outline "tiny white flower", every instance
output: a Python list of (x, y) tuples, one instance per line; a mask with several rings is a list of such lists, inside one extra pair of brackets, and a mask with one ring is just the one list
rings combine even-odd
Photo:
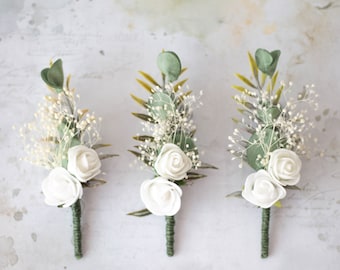
[(159, 216), (172, 216), (176, 214), (179, 210), (181, 206), (181, 201), (182, 191), (180, 187), (174, 183), (162, 177), (158, 177), (151, 180), (147, 180), (142, 183), (140, 190), (141, 198), (147, 209), (153, 214)]
[(302, 164), (301, 160), (295, 152), (290, 150), (284, 149), (277, 149), (270, 154), (270, 158), (268, 166), (268, 171), (275, 180), (283, 186), (288, 185), (295, 185), (299, 182), (300, 178), (300, 172)]
[(81, 183), (65, 169), (61, 167), (57, 167), (51, 170), (47, 178), (44, 179), (42, 183), (42, 191), (45, 197), (45, 203), (52, 206), (57, 206), (68, 207), (75, 203), (79, 199), (82, 197), (83, 191)]
[(82, 182), (86, 182), (94, 177), (100, 173), (101, 164), (100, 160), (96, 151), (83, 145), (76, 145), (78, 146), (71, 147), (68, 151), (68, 163), (67, 168), (69, 172)]
[(192, 167), (192, 162), (190, 158), (181, 150), (181, 148), (176, 145), (171, 143), (163, 144), (163, 146), (160, 153), (157, 158), (154, 166), (157, 173), (164, 178), (174, 180), (179, 180), (183, 179), (187, 177), (187, 173)]
[(243, 198), (255, 205), (259, 206), (263, 208), (269, 208), (279, 200), (286, 196), (286, 190), (279, 184), (275, 181), (267, 171), (263, 170), (260, 170), (255, 173), (250, 174), (247, 178), (242, 193)]

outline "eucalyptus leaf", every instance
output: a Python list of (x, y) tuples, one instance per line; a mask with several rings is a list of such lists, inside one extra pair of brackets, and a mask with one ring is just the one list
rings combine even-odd
[(272, 106), (268, 107), (265, 107), (257, 109), (257, 117), (264, 123), (268, 124), (272, 123), (274, 119), (277, 119), (280, 115), (282, 111), (276, 106)]
[(76, 137), (74, 137), (71, 139), (70, 148), (81, 144), (80, 140)]
[(184, 152), (188, 152), (193, 151), (197, 152), (197, 149), (194, 142), (192, 138), (185, 136), (186, 135), (182, 132), (178, 132), (175, 136), (174, 141), (174, 143), (180, 147)]
[(255, 53), (255, 57), (256, 63), (259, 69), (260, 70), (264, 73), (272, 77), (276, 69), (280, 55), (281, 54), (280, 50), (277, 50), (270, 52), (264, 49), (259, 48), (261, 49), (257, 49)]
[(57, 94), (58, 93), (62, 92), (64, 81), (64, 77), (62, 65), (62, 61), (63, 60), (59, 59), (58, 60), (54, 62), (50, 68), (46, 68), (41, 71), (41, 76), (45, 83), (56, 90)]
[(166, 79), (170, 82), (177, 80), (182, 70), (181, 66), (181, 62), (179, 58), (174, 52), (170, 51), (166, 51), (160, 53), (157, 58), (157, 63), (158, 67), (163, 74), (165, 75)]
[(261, 159), (265, 157), (268, 153), (273, 151), (279, 148), (279, 142), (277, 136), (272, 128), (265, 128), (256, 133), (251, 136), (249, 140), (249, 144), (246, 150), (247, 157), (246, 158), (247, 162), (250, 166), (256, 170), (263, 169), (265, 165), (261, 164)]
[(163, 120), (167, 119), (170, 113), (174, 112), (176, 107), (173, 100), (172, 99), (168, 94), (161, 92), (156, 92), (150, 97), (147, 103), (148, 108), (150, 113), (153, 117), (155, 119), (159, 120)]

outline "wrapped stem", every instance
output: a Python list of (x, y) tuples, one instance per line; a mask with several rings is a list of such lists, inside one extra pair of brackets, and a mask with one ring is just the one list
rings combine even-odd
[(166, 239), (167, 255), (169, 256), (173, 256), (174, 254), (174, 237), (175, 231), (174, 233), (175, 220), (175, 216), (166, 216)]
[(261, 239), (261, 258), (266, 258), (268, 257), (269, 243), (269, 231), (270, 213), (270, 208), (262, 208), (262, 220)]
[(73, 230), (74, 250), (74, 254), (77, 259), (78, 259), (82, 258), (83, 254), (82, 256), (81, 233), (81, 208), (80, 201), (79, 199), (71, 206), (72, 208), (73, 226)]

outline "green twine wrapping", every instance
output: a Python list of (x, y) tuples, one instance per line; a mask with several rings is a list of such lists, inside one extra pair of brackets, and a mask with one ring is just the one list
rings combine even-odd
[(82, 255), (81, 234), (81, 208), (80, 201), (79, 199), (70, 207), (72, 208), (73, 226), (73, 230), (74, 250), (74, 254), (77, 259), (78, 259), (82, 258), (83, 254)]
[(270, 212), (270, 208), (262, 208), (262, 218), (261, 241), (261, 258), (266, 258), (268, 257), (269, 243), (269, 230)]
[(166, 239), (167, 255), (169, 256), (173, 256), (174, 254), (174, 236), (175, 232), (174, 231), (175, 221), (175, 217), (173, 216), (166, 216)]

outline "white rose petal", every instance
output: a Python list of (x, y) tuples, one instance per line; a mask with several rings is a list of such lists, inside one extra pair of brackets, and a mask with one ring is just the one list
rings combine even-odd
[(57, 167), (50, 171), (48, 177), (43, 180), (42, 185), (42, 191), (45, 197), (46, 204), (53, 206), (57, 206), (68, 207), (75, 203), (79, 199), (82, 197), (83, 191), (81, 183), (65, 169), (61, 167)]
[(190, 158), (181, 150), (181, 148), (176, 145), (171, 143), (168, 143), (163, 145), (160, 153), (157, 158), (154, 166), (157, 173), (164, 178), (174, 180), (179, 180), (183, 179), (187, 177), (187, 173), (192, 167), (192, 162)]
[(158, 177), (151, 180), (147, 180), (142, 183), (140, 191), (141, 198), (147, 209), (153, 214), (159, 216), (172, 216), (176, 214), (179, 210), (181, 206), (181, 201), (182, 191), (180, 187), (174, 183), (168, 180), (161, 177)]
[(100, 167), (101, 169), (101, 162), (96, 151), (83, 145), (78, 145), (73, 147), (68, 150), (68, 163), (67, 170), (82, 182), (86, 182), (91, 179), (97, 175), (101, 172)]
[(255, 173), (250, 174), (247, 178), (242, 192), (242, 196), (248, 201), (255, 205), (259, 206), (263, 208), (269, 208), (279, 200), (286, 196), (286, 190), (279, 184), (275, 181), (267, 171), (263, 170), (260, 170)]
[(272, 176), (275, 179), (283, 186), (288, 185), (295, 185), (299, 182), (300, 178), (300, 172), (302, 164), (301, 160), (296, 153), (290, 150), (284, 149), (277, 149), (270, 154), (270, 158), (268, 166), (268, 171)]

